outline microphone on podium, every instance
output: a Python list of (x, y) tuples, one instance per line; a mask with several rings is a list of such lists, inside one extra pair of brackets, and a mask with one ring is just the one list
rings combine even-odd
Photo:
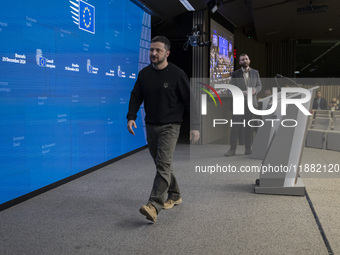
[(276, 74), (275, 77), (276, 82), (278, 86), (279, 87), (281, 88), (281, 85), (280, 87), (278, 81), (277, 82), (277, 78), (283, 78), (288, 80), (294, 84), (295, 86), (300, 87), (302, 86), (300, 85), (295, 81), (290, 78), (287, 77), (280, 74)]

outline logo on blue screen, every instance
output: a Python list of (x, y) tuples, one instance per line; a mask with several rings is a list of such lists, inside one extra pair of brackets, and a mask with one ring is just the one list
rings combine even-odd
[(41, 49), (37, 49), (36, 52), (36, 61), (37, 65), (41, 67), (56, 68), (54, 61), (54, 59), (48, 59), (44, 57), (43, 56), (42, 50)]
[(37, 49), (36, 52), (36, 59), (37, 65), (38, 65), (42, 67), (46, 67), (46, 57), (45, 59), (42, 55), (42, 51), (41, 49)]
[(97, 68), (92, 66), (91, 64), (91, 60), (89, 59), (87, 59), (87, 72), (93, 74), (98, 74), (98, 70), (100, 69)]
[(46, 67), (46, 58), (42, 57), (41, 58), (40, 56), (38, 65), (44, 67)]
[(79, 29), (95, 34), (95, 7), (81, 0), (74, 0), (72, 1), (70, 0), (71, 5), (70, 5), (73, 21), (74, 23), (78, 25)]

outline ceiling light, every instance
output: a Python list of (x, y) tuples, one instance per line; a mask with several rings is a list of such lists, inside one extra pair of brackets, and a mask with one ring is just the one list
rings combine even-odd
[(219, 6), (223, 4), (222, 0), (210, 0), (207, 4), (208, 7), (212, 13), (215, 13), (217, 10)]
[(192, 5), (187, 1), (189, 0), (180, 0), (180, 1), (185, 8), (189, 11), (195, 11), (195, 10)]

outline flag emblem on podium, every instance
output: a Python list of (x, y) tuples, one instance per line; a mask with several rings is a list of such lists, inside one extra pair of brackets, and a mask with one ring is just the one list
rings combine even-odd
[(72, 16), (74, 20), (73, 22), (78, 25), (79, 29), (95, 34), (95, 7), (81, 0), (74, 0), (72, 1), (70, 0), (71, 6), (70, 5)]

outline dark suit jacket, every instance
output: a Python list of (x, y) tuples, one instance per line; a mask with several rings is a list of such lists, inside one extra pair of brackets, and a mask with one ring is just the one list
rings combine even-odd
[(242, 69), (240, 68), (232, 73), (230, 84), (234, 85), (238, 87), (243, 91), (247, 91), (247, 87), (251, 87), (255, 88), (256, 92), (253, 96), (253, 106), (256, 107), (258, 106), (257, 99), (257, 94), (261, 91), (262, 87), (262, 84), (260, 79), (259, 72), (255, 69), (250, 68), (249, 73), (248, 86), (247, 86), (244, 78)]
[[(328, 108), (327, 102), (325, 98), (320, 98), (320, 109), (325, 110), (329, 109)], [(313, 105), (313, 109), (318, 109), (317, 98), (314, 98)]]

